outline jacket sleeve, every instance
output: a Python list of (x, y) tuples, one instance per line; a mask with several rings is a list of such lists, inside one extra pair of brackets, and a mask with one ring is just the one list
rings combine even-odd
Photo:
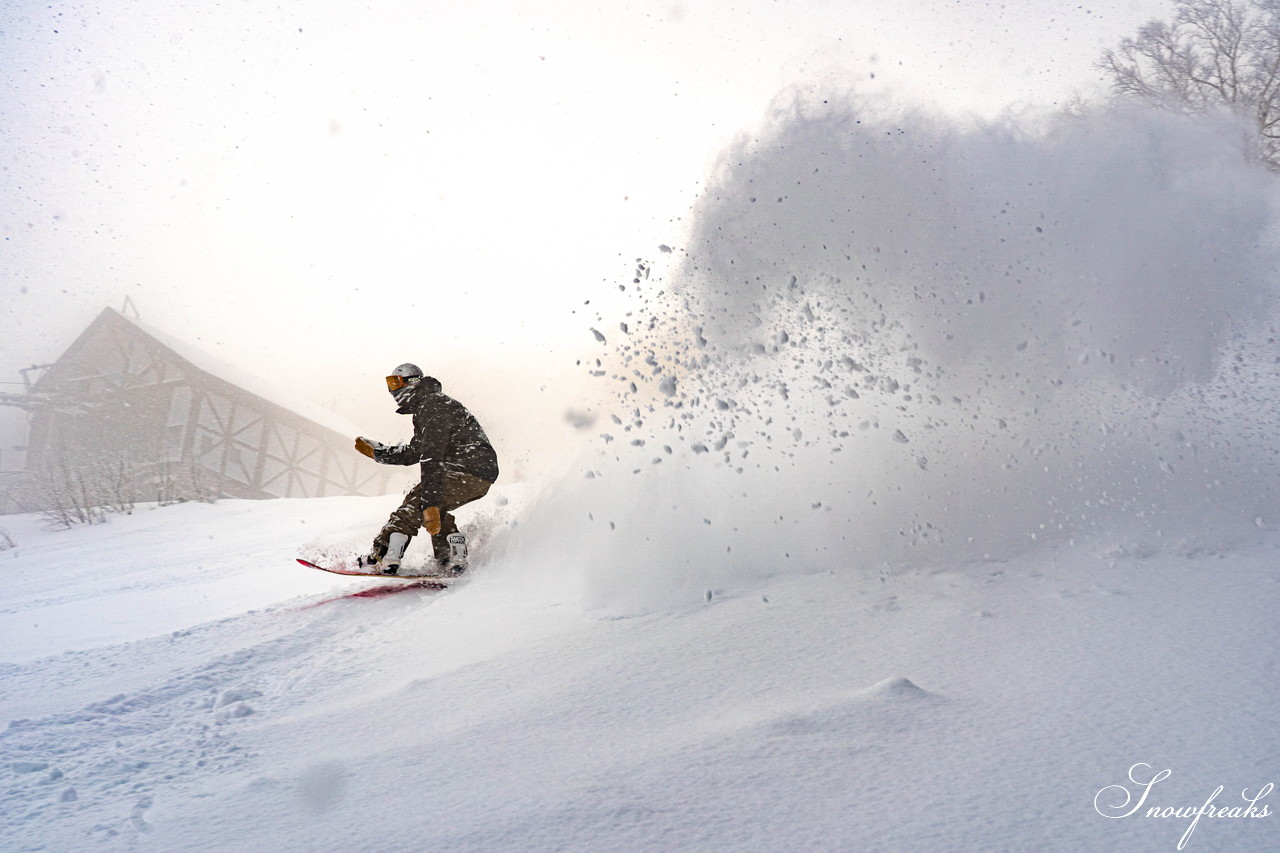
[(383, 445), (375, 447), (374, 457), (375, 461), (383, 464), (404, 465), (411, 465), (416, 464), (422, 459), (416, 444), (416, 435), (414, 440), (404, 444), (394, 445)]

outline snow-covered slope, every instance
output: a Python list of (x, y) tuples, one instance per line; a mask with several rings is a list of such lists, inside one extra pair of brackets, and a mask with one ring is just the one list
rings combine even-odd
[[(1097, 542), (1041, 551), (1011, 561), (951, 564), (881, 575), (851, 564), (710, 593), (695, 605), (616, 620), (584, 606), (582, 570), (499, 554), (456, 591), (348, 599), (343, 593), (379, 582), (334, 578), (291, 565), (294, 551), (311, 541), (360, 538), (380, 520), (389, 498), (148, 507), (99, 527), (48, 534), (22, 516), (3, 519), (18, 547), (1, 555), (3, 630), (0, 847), (7, 850), (1025, 850), (1172, 850), (1192, 819), (1102, 816), (1128, 775), (1173, 771), (1152, 789), (1146, 806), (1200, 807), (1220, 784), (1217, 806), (1239, 806), (1277, 776), (1280, 536), (1259, 527), (1221, 532), (1218, 541)], [(1280, 838), (1280, 817), (1201, 819), (1186, 849), (1270, 851)]]

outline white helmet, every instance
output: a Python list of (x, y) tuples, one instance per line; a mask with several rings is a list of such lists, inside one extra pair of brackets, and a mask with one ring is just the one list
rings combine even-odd
[(404, 403), (406, 398), (411, 394), (414, 388), (424, 375), (422, 370), (417, 366), (411, 363), (404, 363), (395, 368), (386, 378), (388, 389), (398, 403)]

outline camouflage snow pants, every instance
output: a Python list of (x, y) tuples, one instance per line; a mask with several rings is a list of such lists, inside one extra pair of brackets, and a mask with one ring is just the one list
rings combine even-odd
[[(451, 471), (446, 471), (444, 477), (440, 533), (432, 538), (435, 559), (447, 559), (450, 552), (447, 536), (458, 530), (452, 511), (485, 496), (492, 484), (485, 480), (466, 473)], [(379, 558), (386, 553), (390, 535), (397, 532), (404, 533), (411, 541), (422, 527), (422, 514), (426, 506), (423, 502), (420, 482), (408, 490), (401, 504), (391, 515), (374, 540), (373, 554)]]

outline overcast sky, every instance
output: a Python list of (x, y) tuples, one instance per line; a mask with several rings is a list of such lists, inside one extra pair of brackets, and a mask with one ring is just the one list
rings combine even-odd
[(532, 356), (588, 334), (582, 303), (628, 279), (634, 260), (681, 239), (683, 222), (715, 157), (736, 134), (749, 131), (784, 87), (873, 87), (903, 102), (989, 116), (1015, 103), (1050, 105), (1099, 82), (1093, 64), (1102, 50), (1172, 5), (1152, 0), (978, 2), (974, 0), (833, 0), (598, 3), (571, 0), (443, 2), (208, 2), (54, 3), (10, 0), (0, 12), (0, 381), (18, 381), (18, 368), (55, 359), (99, 311), (131, 300), (143, 319), (264, 375), (368, 376), (372, 387), (398, 361), (470, 365), (475, 377), (518, 368)]

